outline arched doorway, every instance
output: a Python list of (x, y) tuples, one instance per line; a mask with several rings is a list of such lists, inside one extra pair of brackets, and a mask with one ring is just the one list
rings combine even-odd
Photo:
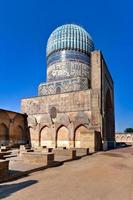
[(116, 136), (115, 139), (115, 141), (119, 143), (120, 141), (121, 143), (121, 136)]
[(49, 127), (46, 126), (42, 128), (40, 132), (40, 136), (39, 140), (40, 146), (44, 146), (51, 147), (52, 145), (52, 136), (51, 131)]
[(131, 136), (127, 136), (126, 142), (128, 143), (132, 143), (132, 139)]
[(57, 147), (65, 147), (69, 148), (69, 131), (65, 126), (61, 126), (57, 131), (57, 138), (56, 136), (57, 142)]
[(121, 138), (121, 142), (124, 142), (125, 144), (126, 140), (125, 136), (122, 136)]
[(106, 94), (105, 107), (105, 127), (104, 140), (107, 141), (113, 141), (114, 139), (114, 117), (113, 108), (111, 94), (109, 89)]
[(56, 89), (56, 94), (60, 94), (61, 92), (61, 88), (58, 86)]
[(85, 126), (81, 125), (77, 127), (74, 132), (74, 147), (79, 148), (85, 147), (88, 142), (89, 145), (89, 141), (86, 141), (86, 137), (88, 133), (88, 130)]
[(9, 142), (9, 130), (7, 126), (3, 123), (0, 125), (0, 145), (7, 145)]

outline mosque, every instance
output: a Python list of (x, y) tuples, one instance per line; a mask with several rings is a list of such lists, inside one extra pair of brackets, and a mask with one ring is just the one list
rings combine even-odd
[[(112, 148), (115, 147), (115, 129), (114, 106), (114, 87), (112, 78), (102, 54), (100, 50), (96, 50), (92, 39), (88, 32), (85, 29), (78, 25), (72, 24), (66, 24), (55, 29), (51, 34), (48, 40), (46, 49), (47, 67), (47, 79), (46, 83), (41, 83), (38, 88), (38, 96), (27, 98), (21, 100), (21, 108), (22, 112), (21, 116), (23, 123), (18, 125), (18, 127), (22, 127), (22, 131), (19, 134), (21, 139), (17, 141), (19, 144), (23, 143), (30, 142), (33, 147), (41, 146), (45, 146), (54, 148), (59, 147), (64, 147), (71, 148), (75, 147), (80, 148), (89, 148), (93, 151)], [(10, 144), (10, 124), (5, 128), (9, 129), (8, 134), (9, 142)]]

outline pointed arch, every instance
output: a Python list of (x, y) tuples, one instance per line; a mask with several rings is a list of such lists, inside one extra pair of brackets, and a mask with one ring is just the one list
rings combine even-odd
[(131, 143), (132, 141), (131, 135), (128, 135), (126, 139), (126, 141), (127, 143)]
[(69, 141), (70, 141), (69, 138), (69, 131), (67, 127), (63, 125), (62, 125), (59, 127), (58, 128), (56, 132), (56, 147), (65, 147), (69, 148), (69, 144), (70, 146)]
[(13, 129), (13, 133), (12, 137), (13, 141), (17, 144), (23, 144), (24, 142), (24, 130), (22, 126), (18, 125), (16, 126), (14, 126)]
[(124, 134), (121, 138), (121, 142), (126, 142), (126, 141)]
[(82, 148), (82, 141), (81, 143), (82, 138), (81, 137), (81, 133), (86, 133), (87, 132), (88, 134), (88, 128), (83, 124), (81, 124), (77, 126), (74, 131), (74, 140), (73, 138), (74, 142), (74, 147), (80, 148), (81, 146)]
[(2, 124), (6, 125), (7, 128), (9, 128), (10, 124), (10, 120), (11, 120), (9, 115), (8, 112), (9, 111), (1, 110), (0, 108), (0, 124)]
[(52, 145), (52, 136), (51, 129), (46, 125), (42, 127), (39, 133), (39, 146), (44, 146), (51, 147)]
[(3, 123), (1, 123), (0, 126), (0, 145), (7, 145), (9, 142), (9, 130), (7, 126)]
[(121, 142), (121, 136), (120, 135), (116, 135), (115, 138), (116, 142)]

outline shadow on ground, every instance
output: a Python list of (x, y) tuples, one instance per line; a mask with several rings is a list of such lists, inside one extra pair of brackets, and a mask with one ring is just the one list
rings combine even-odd
[(35, 180), (30, 180), (26, 181), (14, 184), (4, 184), (0, 185), (0, 199), (2, 199), (10, 196), (11, 194), (12, 196), (12, 193), (16, 192), (32, 185), (37, 183), (39, 181)]
[(122, 148), (131, 147), (132, 145), (131, 144), (127, 144), (124, 142), (117, 142), (116, 144), (116, 148)]

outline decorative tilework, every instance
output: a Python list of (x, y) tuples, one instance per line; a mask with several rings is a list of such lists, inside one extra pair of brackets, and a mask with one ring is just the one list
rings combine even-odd
[(51, 34), (48, 40), (47, 47), (47, 56), (48, 56), (54, 52), (56, 51), (65, 49), (66, 50), (73, 50), (85, 52), (87, 54), (91, 51), (95, 50), (94, 49), (94, 45), (91, 36), (81, 27), (77, 25), (73, 24), (67, 24), (62, 26), (61, 26), (54, 30)]
[(67, 79), (60, 81), (56, 81), (49, 83), (40, 84), (39, 87), (39, 96), (54, 94), (58, 93), (57, 92), (57, 87), (59, 91), (59, 87), (60, 89), (60, 93), (72, 92), (73, 91), (84, 90), (89, 88), (89, 82), (87, 78), (82, 78), (79, 77), (75, 78)]
[(63, 61), (76, 61), (81, 62), (88, 65), (90, 63), (90, 59), (89, 55), (87, 55), (84, 53), (73, 50), (64, 50), (56, 52), (55, 52), (51, 55), (48, 57), (47, 58), (47, 67), (50, 67), (48, 66), (56, 62)]
[(57, 28), (50, 36), (48, 40), (47, 47), (47, 83), (43, 83), (39, 85), (39, 96), (46, 95), (55, 94), (59, 94), (74, 91), (85, 90), (89, 88), (90, 86), (90, 52), (94, 50), (94, 45), (92, 40), (89, 34), (81, 27), (77, 25), (72, 24), (68, 24)]
[(62, 80), (67, 78), (80, 77), (85, 77), (90, 78), (90, 66), (85, 64), (81, 62), (69, 61), (61, 61), (63, 62), (58, 62), (51, 65), (49, 67), (47, 70), (47, 81), (51, 81)]

